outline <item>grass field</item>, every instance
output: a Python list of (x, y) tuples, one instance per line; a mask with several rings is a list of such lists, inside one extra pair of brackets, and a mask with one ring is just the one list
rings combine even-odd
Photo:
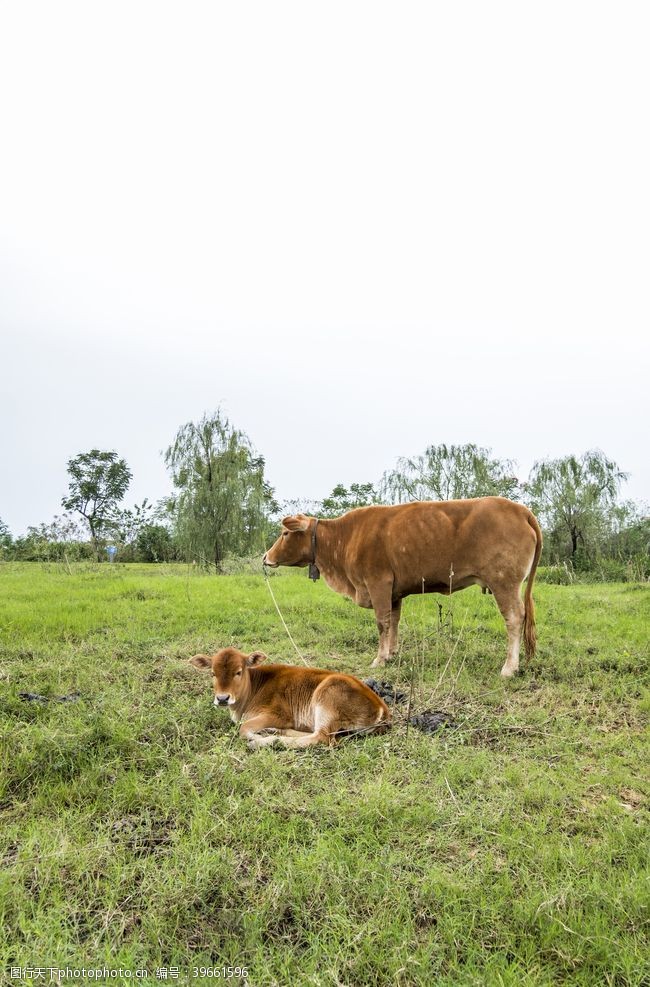
[[(249, 985), (407, 985), (650, 984), (649, 919), (648, 636), (650, 588), (639, 585), (536, 585), (539, 650), (535, 661), (514, 681), (500, 681), (506, 632), (493, 600), (474, 589), (453, 596), (410, 599), (404, 606), (402, 658), (381, 676), (408, 687), (413, 679), (413, 709), (447, 709), (458, 726), (433, 737), (405, 727), (401, 712), (392, 734), (348, 741), (333, 749), (248, 751), (225, 713), (211, 707), (210, 681), (185, 663), (190, 654), (232, 644), (290, 662), (297, 660), (260, 575), (203, 576), (182, 567), (91, 566), (0, 565), (0, 937), (0, 975), (7, 983), (35, 982), (11, 975), (11, 967), (145, 968), (155, 984), (157, 968), (179, 968), (179, 983), (215, 983), (202, 967), (245, 966)], [(310, 663), (368, 676), (377, 645), (373, 617), (297, 571), (274, 574), (271, 584), (293, 635)], [(53, 697), (47, 702), (21, 700), (20, 691)], [(135, 973), (98, 982), (137, 983)], [(76, 702), (54, 700), (77, 692)]]

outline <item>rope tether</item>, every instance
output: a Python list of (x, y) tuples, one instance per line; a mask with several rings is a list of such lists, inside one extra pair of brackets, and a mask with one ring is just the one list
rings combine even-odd
[(266, 565), (264, 565), (263, 568), (265, 581), (278, 614), (286, 632), (295, 650), (303, 664), (308, 665), (308, 663), (301, 653), (292, 636), (281, 612), (271, 587)]

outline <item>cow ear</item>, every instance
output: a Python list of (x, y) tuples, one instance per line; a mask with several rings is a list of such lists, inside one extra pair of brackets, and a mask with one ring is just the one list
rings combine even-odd
[(202, 654), (198, 654), (188, 659), (188, 663), (192, 665), (197, 669), (204, 670), (212, 667), (212, 657)]
[(269, 658), (264, 652), (259, 651), (255, 651), (247, 657), (246, 661), (247, 665), (252, 666), (256, 666)]
[(299, 514), (294, 516), (288, 516), (282, 520), (282, 524), (288, 531), (306, 531), (309, 527), (309, 519), (303, 514)]

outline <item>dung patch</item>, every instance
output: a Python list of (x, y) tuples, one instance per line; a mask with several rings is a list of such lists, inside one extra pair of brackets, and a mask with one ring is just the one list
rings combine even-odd
[(455, 728), (457, 725), (450, 714), (440, 711), (427, 710), (410, 717), (409, 723), (423, 732), (430, 733), (434, 733), (446, 728)]
[(390, 702), (401, 703), (405, 702), (407, 697), (405, 693), (398, 691), (394, 685), (388, 682), (375, 680), (371, 677), (362, 681), (368, 686), (378, 695), (383, 699)]

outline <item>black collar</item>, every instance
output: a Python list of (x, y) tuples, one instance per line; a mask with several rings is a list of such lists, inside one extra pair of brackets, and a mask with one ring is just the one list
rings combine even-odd
[(316, 582), (320, 577), (320, 572), (316, 564), (316, 530), (320, 519), (316, 519), (312, 531), (311, 540), (312, 556), (312, 560), (309, 565), (309, 578)]

